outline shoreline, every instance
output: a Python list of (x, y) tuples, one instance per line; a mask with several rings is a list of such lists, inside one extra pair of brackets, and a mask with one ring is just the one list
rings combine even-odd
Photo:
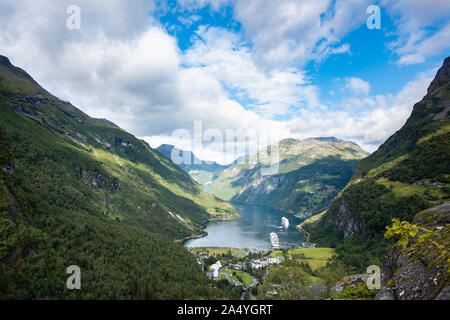
[(202, 231), (204, 232), (203, 234), (191, 235), (180, 239), (176, 239), (175, 242), (184, 246), (184, 243), (187, 241), (200, 238), (206, 237), (208, 234), (209, 233)]

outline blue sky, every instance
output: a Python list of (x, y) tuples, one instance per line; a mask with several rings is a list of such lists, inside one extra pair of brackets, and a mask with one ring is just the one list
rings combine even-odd
[[(389, 15), (383, 8), (382, 4), (375, 1), (374, 4), (381, 5), (381, 29), (368, 29), (365, 23), (347, 34), (340, 42), (350, 44), (351, 48), (348, 54), (340, 54), (331, 56), (319, 61), (312, 59), (303, 67), (312, 85), (320, 86), (322, 92), (321, 96), (328, 104), (332, 108), (337, 105), (339, 100), (346, 94), (338, 89), (340, 89), (335, 80), (348, 77), (359, 77), (370, 83), (372, 94), (396, 94), (410, 80), (421, 72), (425, 72), (439, 67), (449, 53), (449, 49), (439, 53), (420, 63), (408, 65), (399, 64), (394, 62), (400, 57), (387, 48), (387, 44), (396, 40), (395, 33), (397, 27), (394, 20), (399, 17)], [(222, 28), (237, 33), (244, 33), (242, 24), (233, 17), (233, 5), (229, 3), (215, 11), (210, 4), (196, 10), (180, 9), (177, 1), (173, 0), (166, 3), (172, 9), (156, 15), (168, 33), (176, 38), (180, 50), (185, 51), (191, 47), (194, 41), (199, 39), (196, 33), (199, 26), (204, 26)], [(439, 18), (434, 25), (428, 26), (427, 30), (432, 34), (439, 30), (445, 23)], [(365, 12), (360, 13), (365, 18), (371, 16)], [(250, 41), (247, 46), (253, 46)]]
[[(194, 125), (201, 123), (204, 136), (214, 135), (226, 141), (227, 130), (253, 130), (264, 133), (273, 139), (333, 136), (354, 141), (369, 151), (374, 151), (381, 143), (402, 126), (410, 114), (413, 104), (421, 99), (444, 58), (450, 54), (450, 2), (443, 0), (319, 0), (180, 0), (163, 1), (159, 0), (111, 1), (86, 0), (68, 1), (37, 0), (33, 2), (0, 0), (0, 53), (9, 57), (13, 63), (25, 69), (40, 83), (54, 94), (71, 102), (90, 115), (109, 119), (156, 147), (163, 143), (171, 143), (181, 148), (193, 150), (202, 158), (226, 163), (240, 154), (231, 154), (221, 145), (211, 147), (194, 145)], [(369, 30), (366, 25), (368, 5), (379, 5), (381, 12), (381, 29)], [(81, 13), (81, 28), (67, 29), (68, 5), (77, 5)]]

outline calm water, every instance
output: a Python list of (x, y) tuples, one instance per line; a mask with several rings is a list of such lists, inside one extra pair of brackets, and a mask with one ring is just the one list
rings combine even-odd
[[(276, 232), (280, 241), (280, 248), (288, 248), (300, 244), (303, 240), (302, 234), (294, 227), (304, 219), (299, 219), (290, 214), (285, 213), (274, 209), (264, 207), (233, 204), (233, 205), (242, 218), (230, 221), (221, 221), (209, 223), (205, 231), (209, 233), (206, 237), (189, 240), (183, 245), (190, 247), (201, 247), (205, 246), (222, 247), (249, 248), (263, 249), (266, 250), (272, 249), (269, 237), (269, 232)], [(290, 224), (288, 230), (280, 230), (282, 216), (287, 218)]]

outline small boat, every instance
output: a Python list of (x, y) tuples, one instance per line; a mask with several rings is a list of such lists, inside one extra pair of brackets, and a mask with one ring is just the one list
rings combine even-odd
[(278, 248), (279, 246), (279, 239), (276, 233), (272, 232), (270, 234), (270, 239), (271, 243), (274, 248)]

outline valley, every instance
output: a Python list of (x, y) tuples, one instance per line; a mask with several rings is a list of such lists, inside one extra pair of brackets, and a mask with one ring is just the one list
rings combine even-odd
[[(449, 82), (450, 58), (446, 59), (423, 100), (416, 104), (406, 124), (371, 155), (352, 142), (332, 137), (281, 140), (278, 145), (280, 152), (278, 171), (271, 174), (260, 174), (268, 165), (265, 150), (243, 157), (228, 165), (201, 161), (191, 152), (164, 145), (156, 149), (107, 120), (92, 118), (72, 105), (53, 96), (38, 84), (24, 71), (12, 65), (6, 57), (0, 57), (0, 237), (0, 299), (251, 299), (402, 299), (404, 289), (407, 297), (425, 299), (446, 296), (449, 283), (448, 266), (449, 141)], [(85, 279), (91, 279), (84, 292), (67, 291), (57, 273), (74, 262), (82, 267)], [(383, 290), (367, 289), (364, 273), (368, 265), (383, 266)], [(428, 288), (425, 293), (417, 293), (411, 283), (411, 276)], [(434, 276), (433, 285), (428, 282), (417, 268), (425, 270)], [(175, 164), (172, 160), (174, 153), (188, 161)], [(418, 255), (420, 260), (401, 258), (403, 254)], [(272, 243), (268, 234), (276, 234), (280, 245)], [(400, 237), (405, 237), (406, 249), (395, 242)], [(282, 217), (286, 218), (289, 225), (281, 226)], [(404, 275), (405, 260), (410, 271)], [(417, 240), (418, 230), (424, 233)]]

